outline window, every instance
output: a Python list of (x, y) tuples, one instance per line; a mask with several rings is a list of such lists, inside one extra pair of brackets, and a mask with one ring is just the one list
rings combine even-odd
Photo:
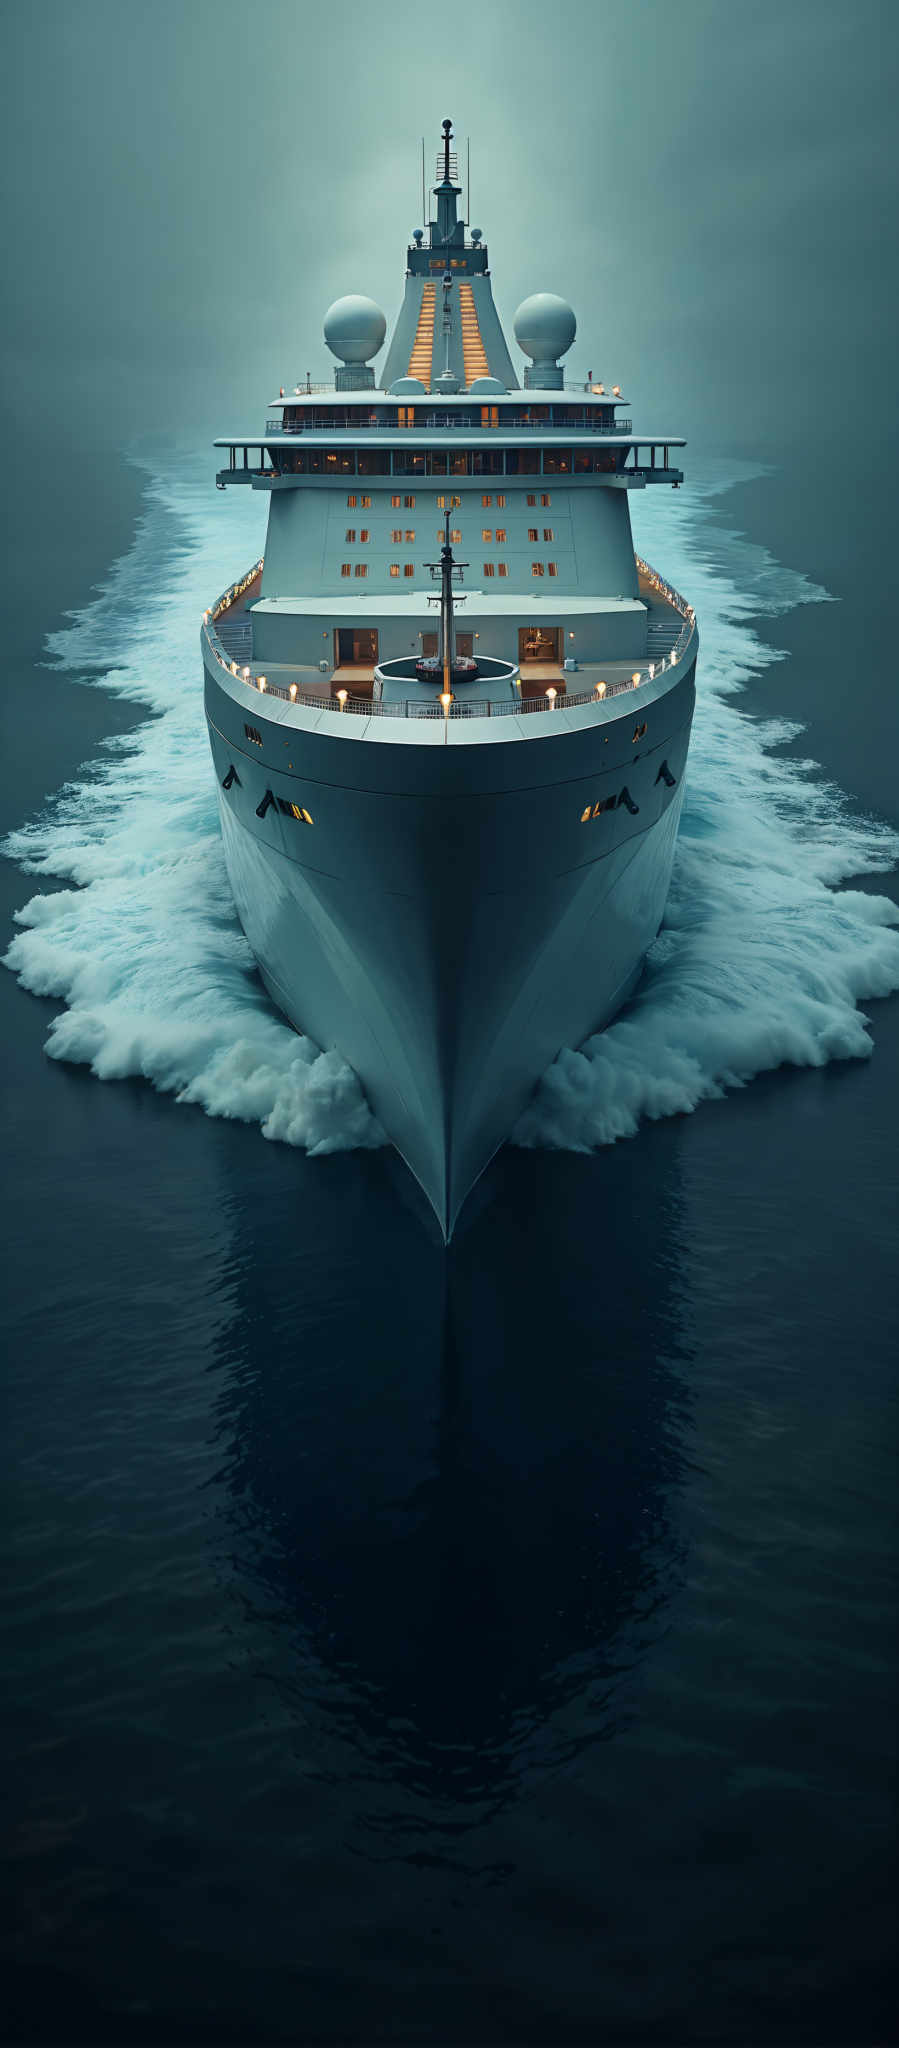
[(402, 540), (402, 529), (393, 529), (391, 532), (391, 540), (393, 544), (400, 544)]
[(489, 544), (492, 540), (492, 529), (482, 529), (482, 541)]
[(372, 500), (370, 495), (363, 494), (360, 501), (362, 509), (371, 508)]
[(404, 534), (405, 544), (409, 545), (415, 542), (415, 529), (407, 529)]
[(496, 501), (497, 507), (504, 508), (506, 504), (506, 498), (504, 494), (497, 494)]
[(558, 573), (558, 566), (556, 562), (550, 561), (547, 565), (549, 577), (556, 577)]
[(416, 499), (414, 494), (404, 496), (404, 509), (415, 509)]
[(495, 573), (494, 563), (490, 562), (485, 562), (483, 568), (484, 576), (491, 579)]
[(508, 577), (508, 566), (506, 562), (500, 562), (498, 565), (498, 573), (501, 578)]
[(415, 416), (414, 406), (398, 406), (398, 426), (402, 428), (414, 427)]
[(396, 509), (400, 508), (402, 502), (401, 497), (398, 493), (391, 496), (391, 506)]
[(363, 578), (367, 576), (367, 564), (359, 563), (355, 563), (354, 573), (357, 578)]
[(495, 537), (497, 544), (506, 544), (506, 530), (502, 528), (496, 528)]
[(461, 505), (461, 498), (455, 495), (451, 496), (439, 495), (437, 499), (438, 508), (444, 510), (448, 508), (455, 509)]
[(541, 494), (541, 505), (548, 508), (551, 504), (551, 494), (545, 492)]
[(283, 815), (292, 817), (296, 821), (311, 825), (313, 820), (308, 810), (285, 798), (279, 797), (277, 801), (279, 810)]
[[(571, 450), (567, 448), (546, 448), (543, 452), (543, 465), (544, 473), (567, 474), (571, 472), (572, 466)], [(550, 504), (550, 494), (543, 493), (541, 497), (541, 503)]]
[(528, 528), (528, 539), (530, 543), (536, 543), (538, 540), (538, 528)]
[(526, 500), (528, 506), (535, 506), (537, 501), (535, 493), (528, 493)]
[(370, 529), (360, 529), (359, 535), (360, 543), (364, 544), (370, 542)]
[(406, 563), (404, 566), (404, 578), (412, 578), (415, 572), (413, 563)]
[(351, 494), (347, 496), (347, 507), (350, 508), (355, 509), (357, 504), (357, 498), (355, 494)]
[(400, 565), (397, 563), (391, 563), (389, 566), (389, 576), (392, 578), (398, 578), (400, 573)]
[(487, 508), (492, 506), (493, 500), (491, 495), (487, 494), (482, 495), (482, 507)]
[(552, 542), (554, 539), (554, 532), (552, 528), (543, 528), (543, 536), (544, 542)]
[(531, 563), (532, 577), (542, 577), (544, 574), (544, 563), (535, 561)]
[(497, 428), (499, 423), (499, 411), (496, 405), (481, 407), (481, 428)]
[(341, 573), (342, 577), (347, 578), (351, 575), (351, 564), (347, 562), (341, 565)]
[(450, 536), (450, 540), (452, 544), (461, 544), (462, 538), (461, 529), (451, 529)]
[(263, 744), (262, 736), (259, 730), (254, 726), (245, 723), (245, 734), (248, 740), (260, 746)]
[(345, 534), (345, 542), (352, 544), (356, 542), (356, 528), (347, 528)]

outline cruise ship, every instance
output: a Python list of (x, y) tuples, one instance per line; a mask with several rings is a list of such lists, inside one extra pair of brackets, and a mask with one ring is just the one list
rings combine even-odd
[(270, 402), (263, 432), (223, 435), (217, 484), (265, 491), (270, 502), (264, 557), (241, 572), (203, 617), (205, 701), (227, 867), (239, 917), (271, 999), (297, 1030), (346, 1056), (449, 1241), (466, 1197), (558, 1051), (602, 1029), (629, 998), (663, 918), (676, 839), (694, 702), (697, 629), (693, 608), (633, 550), (628, 493), (682, 482), (676, 434), (635, 430), (619, 386), (594, 373), (566, 382), (563, 361), (576, 337), (575, 311), (557, 295), (536, 289), (513, 316), (520, 377), (495, 306), (486, 240), (465, 219), (450, 121), (444, 122), (429, 218), (407, 245), (403, 297), (376, 380), (388, 323), (372, 299), (350, 294), (326, 312), (323, 335), (336, 364), (332, 386), (303, 381)]

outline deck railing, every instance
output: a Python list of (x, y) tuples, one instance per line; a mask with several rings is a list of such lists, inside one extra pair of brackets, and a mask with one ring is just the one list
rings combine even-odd
[(204, 615), (203, 630), (211, 653), (219, 666), (257, 696), (266, 694), (300, 707), (342, 715), (417, 719), (494, 717), (545, 714), (602, 702), (650, 683), (683, 658), (695, 630), (695, 612), (685, 599), (641, 557), (635, 557), (638, 570), (685, 621), (672, 648), (623, 679), (611, 682), (599, 680), (587, 691), (562, 694), (555, 688), (538, 697), (524, 697), (518, 684), (509, 700), (454, 700), (446, 712), (441, 704), (419, 699), (388, 702), (372, 698), (346, 696), (342, 703), (330, 692), (311, 692), (297, 683), (276, 683), (231, 659), (215, 630), (215, 622), (250, 586), (264, 567), (262, 558), (225, 592)]
[[(484, 431), (492, 434), (523, 431), (543, 434), (587, 431), (606, 436), (632, 435), (632, 419), (621, 419), (613, 423), (597, 421), (593, 413), (587, 412), (566, 420), (555, 422), (531, 419), (501, 420), (495, 425), (487, 429), (478, 417), (462, 412), (432, 412), (415, 421), (414, 429), (402, 429), (404, 434), (416, 430), (462, 430), (467, 433)], [(338, 426), (328, 421), (317, 421), (314, 416), (291, 422), (269, 418), (265, 422), (265, 436), (316, 433), (366, 435), (370, 433), (399, 431), (390, 422), (361, 414)], [(260, 445), (255, 441), (246, 445)]]

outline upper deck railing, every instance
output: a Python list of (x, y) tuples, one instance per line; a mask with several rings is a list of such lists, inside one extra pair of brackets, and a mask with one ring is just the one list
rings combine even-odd
[[(283, 404), (290, 405), (294, 398), (316, 395), (325, 395), (341, 397), (346, 395), (338, 391), (335, 382), (326, 383), (312, 381), (308, 379), (284, 395)], [(599, 391), (595, 383), (585, 380), (565, 380), (562, 387), (566, 391), (578, 392), (598, 397), (602, 402), (611, 404), (620, 402), (620, 397), (614, 390), (606, 391)], [(377, 390), (375, 395), (383, 399), (389, 395), (385, 392)], [(516, 395), (513, 389), (508, 395), (512, 397)]]
[(304, 690), (298, 682), (284, 684), (271, 682), (263, 675), (254, 675), (249, 666), (241, 666), (229, 656), (215, 630), (215, 622), (244, 593), (263, 570), (263, 557), (237, 582), (231, 585), (204, 615), (203, 630), (210, 652), (220, 667), (256, 695), (269, 695), (311, 710), (371, 717), (469, 719), (473, 717), (546, 714), (596, 703), (639, 689), (676, 665), (684, 656), (695, 630), (695, 611), (674, 587), (666, 582), (643, 558), (635, 557), (637, 568), (653, 588), (685, 621), (671, 650), (618, 682), (597, 681), (589, 691), (561, 695), (552, 687), (539, 698), (522, 698), (518, 684), (510, 700), (455, 700), (446, 711), (439, 701), (411, 700), (384, 703), (383, 699), (354, 698), (345, 693), (341, 702), (332, 695)]
[[(612, 422), (598, 420), (592, 412), (584, 412), (556, 421), (544, 418), (500, 416), (487, 431), (496, 434), (504, 431), (553, 432), (588, 431), (605, 436), (628, 435), (632, 434), (632, 419), (623, 419)], [(399, 429), (398, 424), (360, 410), (338, 424), (330, 419), (317, 419), (314, 412), (300, 421), (286, 421), (268, 418), (265, 425), (265, 435), (288, 435), (312, 432), (366, 434), (370, 432), (410, 432), (408, 428)], [(485, 430), (483, 421), (471, 413), (461, 411), (431, 412), (416, 416), (412, 431), (459, 429), (469, 432)], [(416, 415), (422, 410), (420, 400), (416, 406)]]

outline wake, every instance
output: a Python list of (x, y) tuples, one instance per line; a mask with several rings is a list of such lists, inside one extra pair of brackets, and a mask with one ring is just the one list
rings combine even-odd
[[(130, 735), (110, 740), (39, 818), (10, 835), (5, 848), (27, 872), (73, 885), (27, 902), (5, 959), (27, 989), (67, 1004), (48, 1029), (50, 1057), (88, 1064), (101, 1080), (138, 1075), (211, 1114), (259, 1124), (264, 1136), (320, 1152), (383, 1144), (384, 1137), (347, 1062), (294, 1033), (270, 1006), (237, 921), (225, 870), (203, 713), (199, 625), (203, 609), (229, 576), (262, 552), (264, 509), (251, 493), (210, 494), (207, 464), (181, 459), (151, 478), (135, 541), (96, 598), (48, 640), (49, 661), (154, 713)], [(846, 799), (807, 763), (777, 754), (799, 727), (751, 717), (739, 694), (778, 655), (758, 640), (749, 620), (828, 599), (820, 590), (711, 518), (715, 496), (740, 477), (734, 467), (654, 506), (638, 504), (635, 543), (696, 605), (701, 637), (698, 694), (681, 828), (666, 919), (635, 1001), (604, 1034), (557, 1057), (512, 1136), (516, 1144), (586, 1150), (634, 1133), (643, 1119), (682, 1113), (781, 1064), (812, 1065), (869, 1054), (873, 1045), (859, 1004), (899, 988), (899, 914), (887, 899), (834, 885), (894, 866), (899, 840), (882, 823), (853, 816)]]

